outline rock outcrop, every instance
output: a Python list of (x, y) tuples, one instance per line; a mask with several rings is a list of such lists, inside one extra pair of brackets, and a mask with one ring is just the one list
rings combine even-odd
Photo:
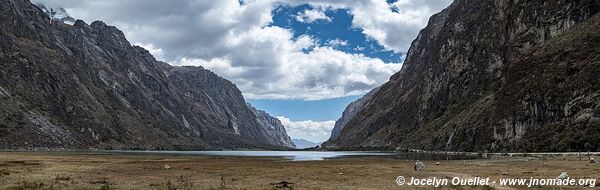
[(99, 21), (88, 24), (78, 19), (73, 25), (55, 22), (39, 8), (24, 0), (2, 0), (0, 10), (0, 149), (60, 148), (77, 149), (168, 149), (188, 150), (257, 148), (262, 149), (283, 149), (293, 147), (285, 131), (277, 121), (247, 105), (241, 93), (234, 84), (201, 67), (177, 67), (158, 61), (145, 49), (131, 45), (123, 33), (116, 28)]
[(465, 151), (566, 151), (583, 150), (584, 143), (591, 143), (597, 151), (600, 147), (600, 137), (597, 132), (600, 128), (600, 84), (596, 82), (600, 73), (600, 29), (599, 18), (600, 0), (569, 1), (565, 0), (551, 1), (479, 0), (455, 0), (453, 4), (441, 12), (431, 17), (428, 25), (413, 42), (401, 71), (391, 77), (390, 81), (382, 86), (367, 105), (346, 124), (339, 136), (325, 143), (324, 147), (331, 149), (419, 149)]

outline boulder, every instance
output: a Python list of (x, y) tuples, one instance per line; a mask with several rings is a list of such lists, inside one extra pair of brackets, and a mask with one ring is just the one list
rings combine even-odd
[(591, 157), (589, 161), (589, 163), (596, 163), (595, 159), (592, 157)]
[(415, 171), (425, 171), (426, 169), (426, 167), (424, 163), (420, 161), (417, 161), (415, 164)]
[(563, 172), (555, 179), (567, 179), (569, 176), (567, 172)]

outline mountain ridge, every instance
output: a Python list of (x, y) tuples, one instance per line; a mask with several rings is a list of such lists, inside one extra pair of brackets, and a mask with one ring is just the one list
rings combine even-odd
[(43, 10), (26, 0), (6, 0), (0, 7), (0, 105), (0, 149), (120, 149), (181, 150), (262, 149), (293, 149), (284, 137), (289, 138), (284, 128), (273, 130), (267, 125), (274, 120), (260, 122), (259, 117), (246, 103), (239, 89), (231, 82), (201, 67), (177, 67), (156, 60), (147, 50), (130, 44), (121, 31), (100, 21), (88, 24), (78, 19), (71, 25), (53, 21)]
[[(597, 48), (598, 42), (589, 43), (582, 39), (574, 38), (573, 44), (565, 43), (566, 47), (580, 46), (579, 54), (576, 50), (562, 52), (564, 56), (576, 60), (586, 59), (581, 62), (588, 64), (568, 62), (536, 56), (536, 49), (561, 49), (561, 46), (545, 46), (580, 31), (570, 29), (575, 26), (586, 25), (583, 35), (595, 40), (596, 21), (600, 3), (594, 0), (580, 1), (470, 1), (458, 0), (441, 12), (431, 17), (428, 26), (422, 30), (412, 44), (402, 70), (391, 77), (372, 98), (369, 104), (352, 118), (337, 137), (323, 144), (326, 149), (412, 149), (470, 151), (564, 151), (583, 150), (584, 143), (592, 143), (597, 150), (600, 141), (590, 132), (598, 128), (598, 123), (593, 122), (599, 115), (595, 92), (597, 85), (582, 82), (593, 80), (595, 69), (598, 59), (593, 57), (581, 56), (582, 52), (591, 52), (590, 48)], [(547, 61), (537, 65), (525, 64), (526, 57), (538, 57)], [(547, 73), (532, 74), (549, 65), (572, 65), (558, 69), (540, 70)], [(521, 73), (520, 78), (535, 77), (524, 81), (517, 80), (512, 73)], [(556, 91), (551, 92), (539, 87), (544, 84)], [(512, 69), (525, 65), (529, 67), (520, 67), (526, 72)], [(545, 76), (546, 82), (534, 76)], [(557, 55), (548, 53), (549, 58)]]

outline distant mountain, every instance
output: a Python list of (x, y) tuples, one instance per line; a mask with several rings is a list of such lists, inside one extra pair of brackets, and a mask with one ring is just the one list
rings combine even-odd
[(402, 70), (391, 77), (352, 118), (348, 119), (341, 132), (323, 145), (326, 149), (346, 150), (367, 149), (416, 149), (484, 152), (519, 151), (527, 152), (548, 151), (570, 151), (585, 150), (584, 144), (591, 143), (595, 150), (600, 150), (600, 84), (599, 80), (600, 67), (600, 0), (523, 1), (489, 0), (454, 0), (453, 4), (431, 17), (428, 24), (413, 41), (405, 59)]
[(257, 118), (257, 122), (266, 130), (265, 134), (268, 136), (267, 140), (272, 144), (276, 144), (284, 146), (290, 148), (296, 148), (290, 137), (288, 136), (284, 126), (277, 118), (273, 117), (266, 112), (261, 110), (258, 110), (248, 103), (247, 104), (248, 108), (252, 111)]
[(52, 20), (61, 22), (72, 25), (75, 23), (76, 19), (75, 19), (69, 15), (65, 9), (61, 7), (48, 7), (42, 3), (37, 2), (39, 3), (35, 3), (35, 5), (48, 15), (51, 19)]
[(121, 31), (100, 21), (88, 24), (78, 19), (71, 25), (53, 21), (50, 17), (62, 18), (67, 14), (37, 7), (26, 0), (3, 0), (0, 6), (0, 149), (128, 149), (183, 150), (262, 149), (288, 149), (294, 147), (279, 121), (265, 113), (257, 110), (246, 103), (242, 94), (235, 84), (201, 67), (177, 67), (156, 60), (147, 50), (130, 44)]
[(292, 141), (295, 145), (297, 149), (311, 148), (320, 145), (320, 143), (316, 143), (302, 139), (292, 139)]

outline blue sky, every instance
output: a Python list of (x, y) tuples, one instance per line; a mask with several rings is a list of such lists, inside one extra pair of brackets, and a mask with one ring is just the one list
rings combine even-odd
[(372, 89), (388, 81), (389, 77), (401, 69), (403, 58), (412, 41), (427, 23), (429, 17), (449, 5), (453, 0), (364, 0), (342, 1), (312, 0), (229, 0), (209, 1), (199, 0), (159, 1), (135, 0), (124, 1), (120, 0), (88, 1), (70, 0), (33, 0), (51, 7), (63, 7), (73, 17), (90, 23), (99, 19), (122, 30), (131, 43), (149, 50), (157, 59), (176, 66), (201, 66), (233, 82), (242, 92), (247, 101), (281, 120), (291, 138), (301, 138), (320, 143), (327, 139), (335, 121), (339, 118), (346, 105)]
[[(328, 46), (330, 42), (334, 40), (343, 42), (343, 44), (332, 46), (337, 50), (353, 54), (362, 54), (368, 57), (375, 58), (383, 60), (387, 64), (398, 64), (402, 61), (403, 54), (387, 50), (375, 41), (366, 37), (361, 28), (352, 27), (353, 16), (349, 14), (347, 9), (326, 10), (322, 12), (330, 19), (328, 20), (322, 19), (309, 23), (298, 21), (296, 17), (306, 11), (315, 9), (308, 5), (301, 5), (299, 6), (280, 6), (273, 11), (273, 23), (270, 25), (292, 30), (294, 38), (305, 35), (309, 35), (316, 39), (319, 44), (323, 46)], [(283, 116), (295, 121), (311, 120), (316, 121), (324, 121), (337, 120), (341, 115), (346, 106), (362, 96), (354, 95), (344, 97), (320, 100), (304, 100), (296, 99), (288, 100), (266, 99), (250, 99), (247, 101), (259, 109), (264, 110), (274, 116)]]
[(369, 38), (363, 33), (363, 29), (352, 26), (353, 15), (349, 14), (348, 9), (329, 9), (322, 12), (331, 20), (319, 20), (309, 23), (301, 22), (296, 19), (297, 15), (301, 14), (306, 10), (315, 10), (310, 5), (292, 6), (287, 6), (280, 6), (273, 11), (273, 22), (271, 25), (292, 30), (295, 38), (304, 35), (310, 35), (317, 39), (319, 45), (327, 46), (329, 41), (336, 40), (346, 42), (346, 44), (332, 46), (337, 50), (353, 54), (363, 54), (369, 57), (381, 59), (386, 63), (401, 63), (402, 59), (403, 53), (395, 53), (391, 50), (387, 50), (375, 41)]
[(300, 121), (307, 120), (320, 121), (337, 120), (341, 115), (346, 106), (362, 96), (349, 96), (347, 97), (311, 101), (303, 100), (283, 100), (261, 99), (252, 99), (246, 100), (251, 104), (258, 109), (265, 110), (273, 116), (284, 116), (294, 121)]

